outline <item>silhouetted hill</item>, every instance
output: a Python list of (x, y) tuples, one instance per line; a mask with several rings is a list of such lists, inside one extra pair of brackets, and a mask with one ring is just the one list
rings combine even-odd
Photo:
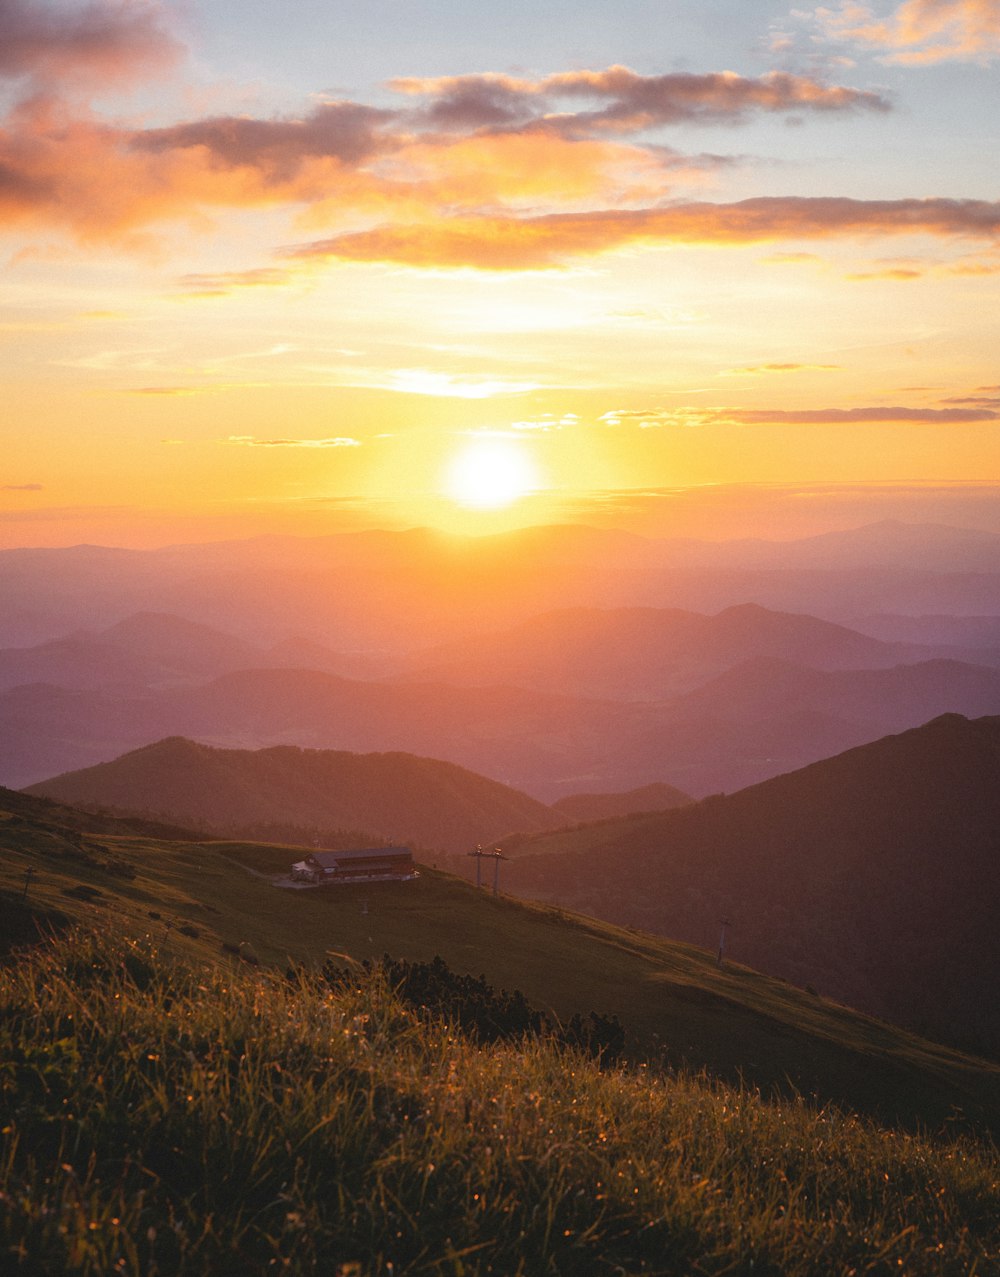
[(47, 683), (76, 690), (162, 686), (200, 680), (225, 671), (263, 663), (263, 650), (230, 635), (180, 617), (154, 612), (139, 612), (100, 631), (80, 632), (29, 648), (0, 649), (0, 689), (32, 683)]
[(170, 823), (136, 817), (89, 811), (48, 798), (0, 786), (0, 812), (5, 820), (8, 834), (23, 825), (34, 830), (47, 830), (54, 836), (62, 838), (84, 833), (97, 835), (134, 836), (139, 834), (158, 839), (193, 839), (199, 836), (199, 832)]
[(993, 654), (989, 664), (996, 664), (1000, 658), (1000, 615), (904, 615), (879, 613), (854, 620), (854, 625), (860, 631), (887, 642), (901, 642), (943, 646), (949, 645), (958, 650), (978, 652), (981, 661), (983, 654)]
[(637, 720), (649, 722), (642, 708), (507, 688), (458, 689), (439, 684), (389, 684), (353, 681), (316, 671), (274, 669), (235, 672), (196, 687), (118, 695), (102, 692), (75, 692), (43, 684), (21, 686), (0, 694), (0, 780), (21, 787), (62, 772), (101, 762), (166, 736), (181, 735), (219, 746), (253, 748), (282, 743), (359, 752), (400, 751), (448, 760), (544, 797), (562, 784), (573, 789), (660, 779), (658, 771), (635, 778), (627, 742)]
[(169, 738), (102, 765), (57, 777), (31, 788), (30, 793), (86, 807), (155, 816), (236, 837), (262, 826), (290, 826), (302, 829), (365, 830), (393, 841), (412, 841), (420, 847), (462, 851), (512, 830), (535, 830), (554, 827), (560, 818), (546, 806), (526, 795), (453, 764), (403, 753), (360, 754), (282, 746), (256, 751), (215, 749), (181, 738)]
[(24, 685), (42, 683), (77, 690), (115, 689), (126, 692), (146, 686), (164, 677), (164, 671), (158, 664), (124, 650), (118, 650), (100, 641), (96, 635), (80, 634), (29, 647), (0, 649), (0, 689), (7, 690)]
[(416, 656), (409, 675), (462, 685), (507, 684), (569, 694), (656, 701), (689, 690), (746, 660), (762, 657), (802, 663), (816, 669), (837, 670), (887, 667), (926, 656), (928, 650), (880, 641), (812, 616), (771, 611), (754, 604), (741, 604), (711, 617), (678, 609), (631, 608), (619, 609), (580, 608), (546, 613), (503, 632), (480, 636), (473, 642), (452, 645)]
[(735, 958), (922, 1031), (1000, 1052), (1000, 1009), (995, 994), (1000, 974), (1000, 940), (995, 918), (1000, 896), (1000, 718), (967, 719), (950, 713), (919, 728), (867, 745), (729, 796), (719, 796), (673, 812), (610, 823), (600, 829), (531, 839), (515, 848), (519, 859), (508, 875), (509, 889), (709, 947), (718, 940), (721, 919), (730, 919), (729, 950)]
[(838, 571), (866, 563), (873, 569), (913, 569), (940, 572), (994, 572), (1000, 557), (1000, 535), (979, 529), (959, 528), (937, 523), (911, 523), (892, 518), (854, 528), (829, 532), (789, 541), (741, 539), (718, 543), (689, 543), (689, 556), (706, 566), (719, 567), (725, 564), (746, 569), (814, 569)]
[(553, 810), (573, 821), (585, 822), (595, 821), (642, 812), (667, 810), (686, 805), (694, 801), (690, 796), (670, 785), (660, 782), (623, 792), (611, 793), (580, 794), (564, 797), (552, 804)]
[(135, 656), (158, 664), (171, 673), (206, 677), (224, 671), (260, 664), (261, 652), (255, 645), (206, 625), (176, 615), (147, 611), (133, 614), (114, 624), (99, 635), (99, 640), (117, 652), (128, 652)]
[(786, 661), (758, 658), (736, 667), (696, 690), (672, 701), (672, 710), (686, 717), (727, 717), (730, 721), (760, 722), (803, 710), (864, 725), (882, 734), (950, 712), (972, 717), (1000, 712), (1000, 670), (978, 667), (956, 661), (936, 660), (884, 669), (861, 669), (831, 672), (811, 669)]
[(157, 612), (141, 612), (130, 616), (101, 631), (76, 633), (32, 647), (0, 649), (0, 690), (33, 683), (46, 683), (72, 690), (115, 690), (122, 692), (144, 688), (165, 688), (194, 683), (228, 672), (252, 668), (310, 668), (339, 674), (354, 673), (367, 678), (383, 672), (386, 664), (373, 655), (336, 653), (319, 643), (293, 637), (267, 648), (181, 617)]
[(1000, 713), (1000, 671), (951, 661), (937, 660), (885, 669), (822, 671), (771, 658), (755, 658), (731, 669), (697, 689), (664, 705), (658, 721), (635, 750), (660, 759), (663, 773), (694, 794), (731, 791), (908, 728), (950, 711), (973, 717)]

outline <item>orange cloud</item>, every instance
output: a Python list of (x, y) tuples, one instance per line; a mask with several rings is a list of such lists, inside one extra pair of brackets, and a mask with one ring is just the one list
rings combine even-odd
[(770, 363), (758, 365), (739, 367), (728, 370), (725, 375), (751, 375), (798, 372), (805, 371), (833, 371), (840, 370), (840, 365), (785, 362), (787, 363)]
[(319, 449), (349, 447), (361, 447), (360, 440), (348, 437), (259, 439), (253, 436), (230, 436), (226, 442), (236, 445), (271, 448), (296, 448)]
[(288, 205), (309, 211), (314, 225), (343, 220), (346, 214), (391, 215), (394, 222), (516, 208), (648, 203), (663, 199), (673, 181), (699, 182), (731, 158), (711, 155), (684, 156), (669, 148), (621, 138), (652, 126), (702, 119), (738, 121), (753, 112), (887, 109), (880, 96), (778, 73), (750, 79), (732, 74), (643, 76), (625, 67), (557, 74), (533, 81), (486, 75), (437, 80), (400, 80), (394, 86), (417, 103), (389, 109), (351, 101), (326, 101), (297, 118), (210, 117), (146, 130), (107, 124), (55, 92), (45, 77), (74, 72), (93, 89), (118, 77), (150, 72), (176, 56), (177, 49), (152, 4), (99, 1), (74, 19), (38, 16), (23, 0), (9, 0), (0, 15), (12, 37), (0, 75), (34, 77), (35, 89), (0, 123), (0, 222), (58, 226), (83, 239), (118, 238), (163, 221), (200, 218), (212, 208)]
[(184, 295), (191, 297), (214, 297), (227, 295), (242, 288), (282, 286), (292, 281), (292, 272), (285, 268), (273, 267), (262, 267), (239, 271), (210, 274), (189, 274), (182, 277), (180, 281), (184, 288)]
[(868, 201), (834, 197), (760, 197), (729, 204), (693, 202), (660, 208), (618, 209), (524, 217), (471, 217), (406, 225), (388, 225), (296, 246), (286, 253), (297, 260), (324, 258), (393, 262), (415, 266), (468, 267), (491, 270), (552, 268), (580, 256), (592, 255), (633, 244), (669, 243), (734, 245), (793, 239), (823, 239), (863, 235), (911, 235), (958, 236), (995, 240), (1000, 236), (1000, 202), (943, 199)]
[(887, 19), (881, 19), (868, 7), (850, 0), (842, 0), (837, 9), (819, 8), (816, 15), (828, 36), (869, 45), (886, 50), (884, 61), (905, 64), (927, 64), (950, 60), (990, 60), (1000, 52), (1000, 0), (902, 0)]
[(891, 280), (905, 282), (923, 278), (928, 273), (920, 268), (906, 267), (887, 267), (865, 272), (848, 273), (845, 278), (852, 281)]
[(148, 386), (131, 389), (125, 393), (149, 396), (164, 396), (168, 397), (175, 396), (184, 397), (206, 393), (207, 388), (184, 386)]

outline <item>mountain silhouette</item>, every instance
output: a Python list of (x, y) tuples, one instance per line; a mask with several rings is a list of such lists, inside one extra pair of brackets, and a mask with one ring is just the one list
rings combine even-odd
[(545, 613), (508, 630), (416, 655), (406, 676), (464, 685), (500, 683), (562, 693), (634, 700), (660, 700), (690, 690), (741, 662), (762, 657), (805, 664), (815, 669), (838, 670), (888, 667), (934, 654), (932, 649), (884, 642), (813, 616), (772, 611), (755, 604), (740, 604), (712, 616), (680, 609), (635, 608), (623, 609), (576, 608)]
[(157, 817), (207, 830), (236, 835), (267, 826), (325, 830), (362, 830), (396, 841), (411, 841), (422, 847), (463, 851), (512, 829), (536, 830), (560, 824), (559, 817), (543, 804), (522, 793), (453, 764), (403, 753), (360, 754), (282, 746), (257, 751), (214, 749), (176, 736), (127, 754), (111, 762), (61, 776), (30, 788), (29, 793), (74, 805)]
[(687, 808), (601, 826), (599, 839), (585, 827), (576, 837), (588, 850), (572, 851), (573, 835), (560, 835), (558, 849), (548, 855), (545, 836), (519, 843), (508, 889), (570, 906), (606, 919), (715, 948), (725, 918), (732, 957), (927, 1034), (997, 1054), (1000, 1050), (1000, 1012), (995, 993), (1000, 974), (1000, 944), (995, 920), (1000, 897), (1000, 717), (969, 719), (949, 713), (918, 728), (861, 747), (727, 796), (712, 797)]
[(587, 822), (602, 820), (639, 812), (667, 810), (689, 804), (694, 800), (670, 784), (654, 783), (624, 792), (583, 794), (572, 795), (559, 799), (551, 805), (553, 810), (572, 821)]

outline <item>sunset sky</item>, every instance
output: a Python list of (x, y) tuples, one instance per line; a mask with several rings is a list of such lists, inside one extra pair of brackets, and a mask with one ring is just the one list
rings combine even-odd
[(356, 527), (431, 525), (468, 533), (549, 520), (616, 523), (655, 534), (791, 535), (893, 515), (1000, 529), (1000, 0), (906, 0), (796, 7), (770, 0), (558, 0), (475, 5), (449, 0), (284, 0), (280, 3), (0, 0), (0, 546), (96, 543), (143, 546), (270, 532), (318, 534)]

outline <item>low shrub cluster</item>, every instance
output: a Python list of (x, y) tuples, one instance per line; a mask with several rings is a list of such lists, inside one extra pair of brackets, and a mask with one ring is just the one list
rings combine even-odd
[(386, 954), (377, 964), (365, 959), (360, 968), (339, 966), (328, 961), (322, 969), (323, 978), (335, 989), (348, 988), (377, 974), (406, 1005), (440, 1019), (485, 1044), (543, 1035), (558, 1043), (575, 1048), (607, 1064), (619, 1061), (625, 1045), (625, 1030), (616, 1016), (591, 1011), (586, 1018), (576, 1012), (566, 1024), (558, 1023), (544, 1013), (532, 1008), (520, 990), (496, 992), (483, 975), (475, 977), (454, 972), (439, 955), (428, 963), (394, 959)]
[(380, 968), (335, 988), (318, 974), (289, 979), (241, 966), (183, 967), (166, 962), (149, 939), (131, 941), (75, 932), (0, 968), (0, 1271), (18, 1276), (256, 1277), (274, 1273), (352, 1277), (617, 1277), (623, 1275), (766, 1274), (772, 1277), (905, 1273), (937, 1277), (994, 1273), (1000, 1261), (1000, 1162), (995, 1149), (966, 1138), (934, 1140), (871, 1125), (847, 1114), (782, 1103), (689, 1075), (661, 1075), (645, 1068), (605, 1068), (543, 1035), (483, 1043), (401, 1000)]

